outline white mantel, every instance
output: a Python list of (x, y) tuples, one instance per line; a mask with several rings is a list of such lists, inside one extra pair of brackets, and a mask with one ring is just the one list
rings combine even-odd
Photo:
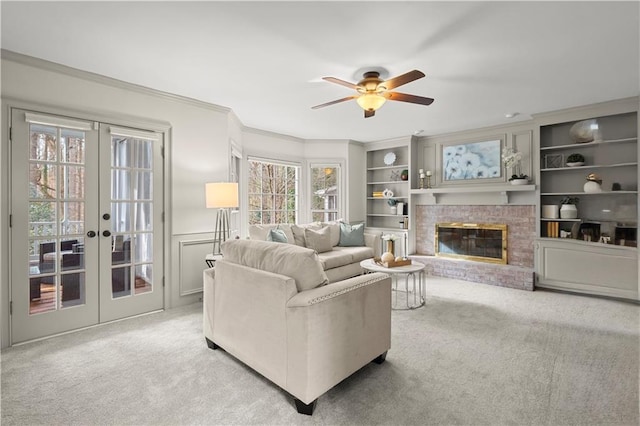
[[(532, 193), (536, 190), (536, 185), (532, 184), (524, 185), (499, 184), (495, 185), (475, 185), (439, 187), (427, 189), (411, 189), (412, 200), (417, 204), (441, 204), (445, 203), (450, 204), (492, 204), (501, 205), (513, 203), (515, 194)], [(515, 204), (536, 204), (529, 200), (526, 202), (515, 202)]]

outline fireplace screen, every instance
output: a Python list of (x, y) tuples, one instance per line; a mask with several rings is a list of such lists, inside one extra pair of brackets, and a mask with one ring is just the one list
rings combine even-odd
[(442, 257), (451, 257), (493, 263), (507, 264), (507, 225), (497, 224), (451, 223), (437, 223), (436, 227), (435, 240), (435, 255)]

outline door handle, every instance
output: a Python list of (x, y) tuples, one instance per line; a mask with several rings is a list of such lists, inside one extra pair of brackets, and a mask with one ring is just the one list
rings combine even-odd
[(104, 213), (106, 214), (103, 214), (102, 218), (105, 220), (109, 220), (110, 218), (110, 214), (108, 213)]
[(87, 232), (87, 237), (92, 238), (93, 238), (97, 235), (95, 231), (92, 230)]
[(103, 231), (102, 235), (105, 237), (107, 237), (111, 236), (111, 232), (108, 230), (104, 230), (106, 231)]

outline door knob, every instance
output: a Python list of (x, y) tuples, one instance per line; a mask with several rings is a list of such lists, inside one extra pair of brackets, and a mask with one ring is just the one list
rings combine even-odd
[(95, 231), (92, 230), (87, 232), (87, 236), (90, 238), (94, 238), (97, 235)]
[(108, 213), (104, 213), (106, 214), (103, 214), (102, 218), (105, 220), (109, 220), (110, 218), (110, 214)]
[(102, 232), (103, 236), (107, 237), (111, 236), (111, 232), (108, 230), (106, 230)]

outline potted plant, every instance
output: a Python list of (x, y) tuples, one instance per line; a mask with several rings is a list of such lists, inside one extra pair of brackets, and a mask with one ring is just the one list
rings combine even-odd
[(566, 165), (569, 167), (573, 167), (582, 166), (584, 165), (585, 159), (583, 155), (578, 153), (573, 153), (567, 157), (567, 161)]
[(565, 219), (576, 219), (578, 214), (576, 205), (579, 201), (578, 197), (565, 196), (561, 201), (560, 218)]
[(513, 185), (523, 185), (528, 183), (528, 176), (521, 172), (521, 163), (523, 156), (521, 152), (517, 152), (512, 148), (505, 148), (505, 149), (502, 155), (502, 160), (505, 168), (509, 168), (513, 170), (513, 174), (509, 180)]

